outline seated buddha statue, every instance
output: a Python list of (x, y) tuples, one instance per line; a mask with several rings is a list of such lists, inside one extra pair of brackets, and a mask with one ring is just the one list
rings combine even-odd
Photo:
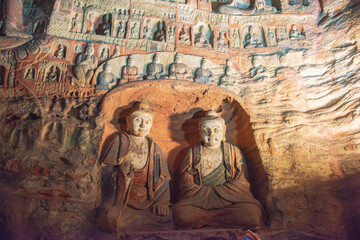
[(146, 70), (147, 74), (146, 79), (159, 79), (164, 76), (161, 75), (164, 73), (164, 68), (162, 64), (160, 63), (160, 59), (156, 53), (153, 56), (153, 62), (148, 65)]
[(179, 191), (180, 196), (179, 201), (172, 207), (175, 226), (179, 228), (199, 228), (206, 225), (211, 226), (233, 226), (245, 228), (258, 228), (262, 223), (262, 215), (263, 211), (260, 202), (255, 199), (250, 190), (246, 161), (241, 151), (234, 145), (224, 141), (225, 131), (226, 128), (224, 119), (217, 116), (214, 111), (209, 111), (199, 124), (199, 129), (202, 143), (190, 148), (180, 168)]
[(128, 82), (135, 81), (140, 79), (138, 76), (138, 69), (135, 65), (134, 60), (133, 62), (133, 57), (130, 55), (127, 59), (127, 63), (122, 69), (122, 73), (121, 78), (124, 82)]
[(169, 186), (170, 176), (167, 164), (161, 149), (152, 138), (148, 137), (152, 126), (153, 118), (153, 114), (148, 105), (144, 103), (137, 103), (130, 111), (126, 118), (128, 133), (122, 132), (116, 133), (107, 138), (103, 146), (100, 158), (100, 163), (102, 164), (101, 179), (101, 198), (98, 204), (97, 223), (101, 230), (120, 233), (129, 229), (135, 230), (145, 226), (151, 226), (171, 223), (169, 206), (170, 196)]
[(169, 69), (169, 73), (168, 77), (169, 79), (184, 80), (188, 80), (188, 76), (189, 72), (188, 66), (182, 62), (182, 59), (180, 55), (179, 54), (175, 54), (174, 58), (174, 62), (170, 64)]

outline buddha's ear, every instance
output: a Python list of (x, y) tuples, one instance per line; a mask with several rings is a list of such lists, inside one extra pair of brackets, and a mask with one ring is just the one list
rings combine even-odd
[(223, 134), (222, 141), (226, 141), (226, 126), (224, 123), (223, 128)]

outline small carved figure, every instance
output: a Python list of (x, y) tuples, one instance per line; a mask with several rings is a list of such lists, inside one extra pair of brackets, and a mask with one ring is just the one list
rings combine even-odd
[(160, 59), (157, 54), (154, 54), (153, 57), (153, 62), (148, 65), (147, 68), (147, 74), (146, 79), (159, 79), (161, 78), (163, 73), (164, 73), (164, 68), (162, 64), (160, 63)]
[(276, 34), (277, 32), (277, 36), (278, 42), (279, 42), (283, 41), (287, 39), (287, 33), (286, 28), (282, 27), (281, 27), (277, 29)]
[(204, 58), (203, 58), (201, 63), (201, 67), (196, 70), (195, 72), (195, 76), (194, 80), (195, 82), (208, 83), (210, 82), (212, 76), (212, 72), (208, 69), (208, 65), (207, 67), (208, 61)]
[(9, 63), (11, 71), (12, 70), (16, 68), (17, 61), (15, 56), (15, 52), (12, 50), (11, 50), (7, 52), (7, 62)]
[(60, 44), (55, 52), (54, 56), (56, 57), (54, 58), (60, 59), (64, 59), (65, 57), (65, 47), (61, 44)]
[(46, 79), (46, 81), (51, 82), (57, 83), (59, 80), (59, 69), (55, 66), (51, 66), (50, 70), (47, 74)]
[(114, 53), (113, 54), (111, 57), (111, 58), (115, 58), (120, 56), (120, 46), (118, 45), (116, 45), (114, 49)]
[(277, 41), (275, 33), (275, 29), (273, 28), (268, 28), (267, 35), (268, 42), (268, 46), (275, 46), (277, 45)]
[(303, 40), (305, 39), (305, 35), (304, 32), (298, 30), (296, 25), (294, 23), (291, 28), (291, 30), (289, 36), (290, 40), (297, 41)]
[(112, 22), (112, 18), (111, 14), (106, 14), (102, 17), (102, 21), (104, 21), (101, 23), (96, 31), (97, 34), (106, 36), (110, 36), (111, 34)]
[(225, 137), (226, 127), (224, 119), (217, 116), (216, 112), (209, 110), (199, 124), (199, 131), (202, 143), (191, 148), (188, 152), (184, 160), (181, 165), (179, 186), (180, 194), (180, 199), (178, 203), (174, 205), (173, 210), (174, 221), (176, 226), (182, 228), (198, 228), (206, 225), (215, 226), (238, 226), (246, 228), (256, 228), (261, 226), (262, 222), (262, 208), (260, 202), (255, 199), (250, 191), (250, 187), (245, 159), (239, 148), (232, 144), (225, 142)]
[(174, 63), (170, 64), (169, 69), (169, 79), (177, 79), (184, 80), (187, 78), (188, 72), (188, 68), (186, 64), (182, 63), (182, 60), (180, 55), (178, 54), (176, 54), (174, 58)]
[(94, 32), (94, 27), (95, 15), (94, 13), (90, 13), (87, 18), (86, 23), (86, 33), (88, 33), (93, 34)]
[(240, 39), (238, 31), (238, 29), (233, 29), (232, 34), (232, 47), (235, 48), (240, 48)]
[(97, 224), (103, 231), (120, 232), (125, 228), (138, 228), (145, 225), (159, 225), (172, 222), (167, 216), (169, 215), (170, 195), (169, 186), (170, 176), (165, 158), (159, 146), (148, 136), (152, 127), (153, 119), (153, 114), (148, 104), (142, 103), (137, 103), (127, 116), (126, 121), (128, 133), (122, 132), (116, 133), (112, 135), (105, 141), (100, 158), (102, 164), (101, 201), (98, 211)]
[(221, 76), (218, 83), (219, 86), (227, 86), (228, 84), (232, 79), (230, 75), (229, 74), (229, 68), (227, 65), (224, 70), (224, 75)]
[(151, 40), (152, 38), (152, 33), (148, 25), (149, 25), (150, 21), (150, 19), (148, 19), (145, 24), (145, 25), (143, 29), (143, 38), (146, 39)]
[(33, 68), (28, 68), (26, 71), (25, 75), (25, 79), (28, 80), (33, 80), (35, 76), (33, 75), (35, 75), (34, 70)]
[(73, 68), (73, 73), (76, 79), (76, 84), (80, 86), (84, 86), (88, 84), (90, 80), (93, 75), (98, 63), (98, 61), (95, 55), (94, 54), (94, 49), (91, 43), (86, 49), (86, 53), (80, 54), (77, 58), (76, 64)]
[(244, 48), (255, 48), (264, 47), (264, 44), (260, 37), (255, 33), (253, 31), (253, 27), (251, 26), (248, 27), (248, 32), (246, 34), (244, 38), (243, 44)]
[(139, 80), (138, 75), (138, 69), (135, 65), (133, 59), (134, 58), (130, 55), (127, 59), (127, 64), (123, 67), (122, 72), (122, 79), (127, 81), (128, 82)]
[(220, 52), (225, 52), (223, 53), (227, 52), (227, 50), (229, 46), (228, 40), (225, 38), (225, 34), (224, 32), (220, 32), (219, 37), (217, 38), (215, 42), (216, 50)]
[(96, 89), (111, 89), (116, 86), (117, 80), (115, 76), (111, 71), (111, 66), (106, 62), (103, 67), (103, 71), (100, 72), (97, 78), (97, 82)]
[(105, 47), (106, 48), (102, 48), (100, 55), (101, 60), (102, 59), (106, 59), (105, 60), (109, 58), (109, 53), (110, 55), (109, 50), (109, 49)]
[(194, 40), (195, 46), (204, 48), (208, 48), (210, 47), (210, 43), (206, 34), (207, 34), (207, 30), (202, 24), (199, 29), (199, 33), (195, 35), (195, 39)]
[(78, 13), (77, 12), (71, 22), (71, 26), (70, 31), (73, 32), (78, 32), (80, 31), (80, 27), (81, 23)]
[(138, 25), (137, 23), (133, 23), (133, 26), (131, 27), (130, 34), (130, 38), (134, 39), (138, 39), (138, 34), (139, 36), (138, 31)]
[(180, 43), (186, 45), (191, 45), (191, 43), (189, 31), (189, 26), (185, 31), (185, 26), (183, 26), (181, 31), (179, 35)]
[(10, 74), (9, 78), (8, 79), (8, 87), (10, 88), (14, 88), (15, 86), (15, 72), (12, 71)]
[(168, 40), (169, 42), (173, 42), (174, 41), (175, 31), (175, 27), (173, 26), (168, 26), (168, 32), (167, 30), (168, 36)]
[(117, 31), (117, 37), (122, 38), (126, 37), (125, 36), (125, 32), (126, 30), (125, 23), (123, 21), (120, 21), (119, 24)]
[(157, 25), (157, 31), (155, 31), (154, 36), (154, 40), (157, 41), (165, 42), (165, 35), (166, 37), (165, 28), (165, 23), (159, 21)]
[(75, 47), (74, 51), (75, 53), (79, 53), (82, 52), (82, 45), (80, 44), (76, 44)]

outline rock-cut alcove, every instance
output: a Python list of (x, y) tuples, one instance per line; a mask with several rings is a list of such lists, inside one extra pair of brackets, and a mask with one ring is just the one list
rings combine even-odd
[(154, 114), (153, 126), (150, 135), (160, 146), (164, 153), (168, 163), (170, 172), (172, 176), (172, 200), (176, 201), (177, 196), (176, 185), (176, 179), (181, 161), (184, 159), (185, 150), (190, 146), (194, 146), (200, 142), (200, 138), (198, 132), (198, 123), (202, 115), (204, 110), (214, 110), (225, 119), (227, 128), (226, 135), (227, 141), (238, 146), (243, 152), (245, 156), (249, 170), (253, 193), (260, 201), (264, 200), (268, 192), (268, 184), (267, 179), (253, 134), (248, 115), (241, 106), (241, 99), (229, 90), (213, 85), (183, 81), (156, 80), (154, 81), (144, 81), (131, 83), (121, 86), (106, 94), (102, 106), (102, 110), (101, 119), (104, 131), (101, 139), (100, 148), (106, 138), (116, 131), (125, 131), (126, 127), (125, 116), (128, 109), (137, 101), (143, 101), (149, 103)]

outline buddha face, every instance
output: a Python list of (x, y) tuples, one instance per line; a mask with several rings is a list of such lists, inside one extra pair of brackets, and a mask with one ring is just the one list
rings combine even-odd
[(127, 64), (130, 66), (133, 66), (134, 64), (132, 57), (129, 56), (127, 60)]
[(207, 148), (214, 149), (219, 148), (221, 144), (222, 138), (223, 140), (224, 129), (221, 122), (220, 122), (216, 120), (212, 120), (210, 121), (206, 121), (200, 125), (200, 134), (202, 141)]
[(130, 118), (130, 119), (128, 123), (128, 127), (131, 135), (133, 135), (139, 137), (143, 137), (147, 136), (150, 132), (152, 125), (152, 120), (153, 120), (151, 115), (147, 113), (140, 112), (133, 114)]

